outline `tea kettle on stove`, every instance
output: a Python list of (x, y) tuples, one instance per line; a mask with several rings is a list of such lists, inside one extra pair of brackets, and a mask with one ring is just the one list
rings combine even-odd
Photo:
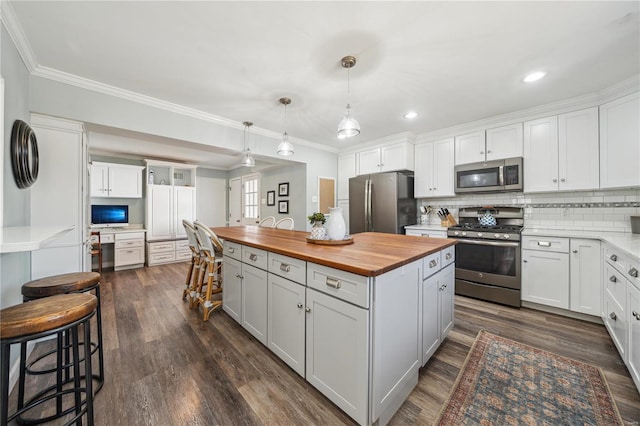
[(491, 212), (495, 210), (486, 209), (488, 210), (485, 210), (484, 214), (479, 214), (478, 217), (479, 224), (482, 226), (495, 226), (497, 223), (496, 219)]

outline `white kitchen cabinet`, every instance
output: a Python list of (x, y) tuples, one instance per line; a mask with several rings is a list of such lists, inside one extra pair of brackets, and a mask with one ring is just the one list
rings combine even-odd
[(196, 187), (189, 187), (173, 186), (173, 224), (174, 230), (173, 232), (174, 238), (187, 238), (186, 231), (182, 222), (183, 218), (192, 221), (195, 219), (196, 211)]
[(223, 290), (222, 294), (223, 302), (223, 310), (239, 324), (242, 320), (242, 283), (241, 279), (242, 265), (240, 261), (228, 255), (227, 246), (227, 242), (225, 242), (225, 252), (223, 267)]
[(640, 92), (636, 92), (600, 106), (600, 188), (631, 187), (640, 185), (640, 126)]
[(191, 221), (195, 219), (196, 203), (196, 192), (194, 187), (174, 187), (166, 185), (148, 185), (147, 189), (146, 212), (146, 226), (148, 233), (147, 238), (149, 241), (185, 238), (186, 236), (182, 220), (186, 219)]
[(455, 165), (485, 161), (486, 158), (485, 153), (485, 130), (462, 135), (455, 136)]
[(412, 227), (405, 227), (405, 231), (406, 235), (426, 237), (435, 238), (447, 238), (447, 233), (446, 229), (442, 230), (422, 229), (416, 227), (410, 228)]
[(358, 175), (390, 171), (403, 170), (413, 170), (414, 164), (414, 149), (413, 145), (407, 142), (402, 142), (359, 152), (357, 155)]
[(305, 377), (305, 286), (269, 272), (268, 279), (268, 296), (267, 301), (268, 307), (267, 311), (268, 325), (267, 333), (268, 339), (268, 348), (301, 376)]
[(522, 126), (522, 122), (517, 124), (509, 125), (471, 133), (455, 137), (455, 165), (494, 160), (522, 156), (523, 133)]
[(368, 413), (368, 380), (369, 366), (368, 362), (369, 332), (368, 310), (308, 288), (306, 292), (306, 307), (307, 311), (306, 324), (306, 380), (360, 424), (366, 424)]
[(455, 266), (450, 264), (427, 278), (423, 281), (422, 298), (422, 344), (421, 365), (424, 366), (442, 342), (452, 328), (454, 321), (454, 306)]
[(630, 312), (629, 323), (629, 341), (628, 360), (627, 365), (630, 373), (638, 389), (640, 389), (640, 288), (628, 283), (628, 311)]
[(524, 122), (524, 192), (542, 192), (590, 189), (598, 188), (598, 112), (596, 107), (531, 121)]
[(448, 138), (446, 139), (415, 145), (415, 152), (414, 195), (417, 198), (454, 196), (454, 138)]
[(357, 175), (356, 154), (354, 153), (338, 155), (338, 166), (337, 170), (338, 174), (337, 190), (338, 189), (337, 199), (349, 199), (349, 179)]
[(145, 260), (145, 232), (128, 232), (126, 233), (115, 233), (114, 254), (114, 270), (116, 271), (140, 267), (144, 266)]
[[(551, 238), (543, 237), (539, 238), (529, 237), (524, 237), (522, 247), (522, 300), (565, 309), (569, 309), (569, 256), (567, 252), (569, 241), (565, 238)], [(535, 245), (536, 249), (524, 249)], [(558, 244), (554, 244), (554, 239)]]
[(572, 238), (570, 241), (570, 310), (576, 312), (597, 316), (599, 316), (601, 311), (601, 252), (600, 241), (588, 239), (576, 239)]
[(155, 241), (146, 243), (147, 250), (147, 261), (149, 266), (168, 263), (184, 261), (188, 261), (192, 258), (192, 253), (187, 240), (172, 240), (168, 241)]
[(142, 176), (143, 166), (128, 165), (112, 163), (92, 162), (90, 165), (90, 191), (91, 197), (131, 198), (142, 198)]
[(242, 283), (242, 303), (241, 314), (242, 318), (241, 325), (261, 343), (266, 346), (267, 344), (267, 291), (267, 272), (254, 266), (242, 263), (241, 281)]

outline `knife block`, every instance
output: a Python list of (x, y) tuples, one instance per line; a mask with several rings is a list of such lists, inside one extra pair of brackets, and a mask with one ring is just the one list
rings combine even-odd
[(448, 215), (447, 215), (446, 219), (441, 221), (441, 226), (444, 227), (449, 227), (457, 225), (457, 223), (454, 217), (450, 214)]

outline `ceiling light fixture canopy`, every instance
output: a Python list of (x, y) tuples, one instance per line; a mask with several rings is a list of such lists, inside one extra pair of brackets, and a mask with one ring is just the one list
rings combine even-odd
[(356, 58), (353, 56), (346, 56), (341, 59), (341, 65), (343, 68), (347, 68), (347, 103), (345, 113), (343, 118), (339, 123), (337, 135), (338, 139), (343, 139), (355, 136), (360, 133), (360, 126), (357, 120), (351, 115), (350, 96), (350, 69), (356, 65)]
[(529, 74), (525, 77), (523, 78), (523, 82), (528, 83), (536, 81), (541, 79), (546, 76), (546, 72), (541, 71), (537, 71)]
[(247, 121), (243, 122), (244, 127), (243, 134), (243, 158), (240, 165), (247, 167), (251, 167), (255, 166), (255, 160), (252, 155), (250, 150), (247, 146), (247, 141), (248, 137), (249, 129), (254, 123)]
[(289, 136), (286, 129), (287, 128), (286, 115), (286, 111), (287, 107), (291, 102), (291, 98), (284, 97), (279, 99), (279, 103), (284, 105), (284, 112), (285, 130), (283, 134), (282, 140), (277, 148), (277, 154), (284, 156), (290, 156), (294, 154), (295, 148), (289, 140)]

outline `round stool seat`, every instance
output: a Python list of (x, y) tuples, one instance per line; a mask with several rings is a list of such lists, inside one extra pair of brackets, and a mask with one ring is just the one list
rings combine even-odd
[(65, 293), (82, 292), (98, 284), (101, 277), (99, 273), (93, 272), (77, 272), (52, 276), (28, 282), (22, 285), (22, 294), (25, 299), (36, 299)]
[(26, 336), (56, 329), (81, 319), (95, 310), (97, 306), (97, 298), (89, 293), (76, 293), (72, 294), (63, 294), (40, 299), (6, 308), (0, 311), (0, 335), (3, 340)]

